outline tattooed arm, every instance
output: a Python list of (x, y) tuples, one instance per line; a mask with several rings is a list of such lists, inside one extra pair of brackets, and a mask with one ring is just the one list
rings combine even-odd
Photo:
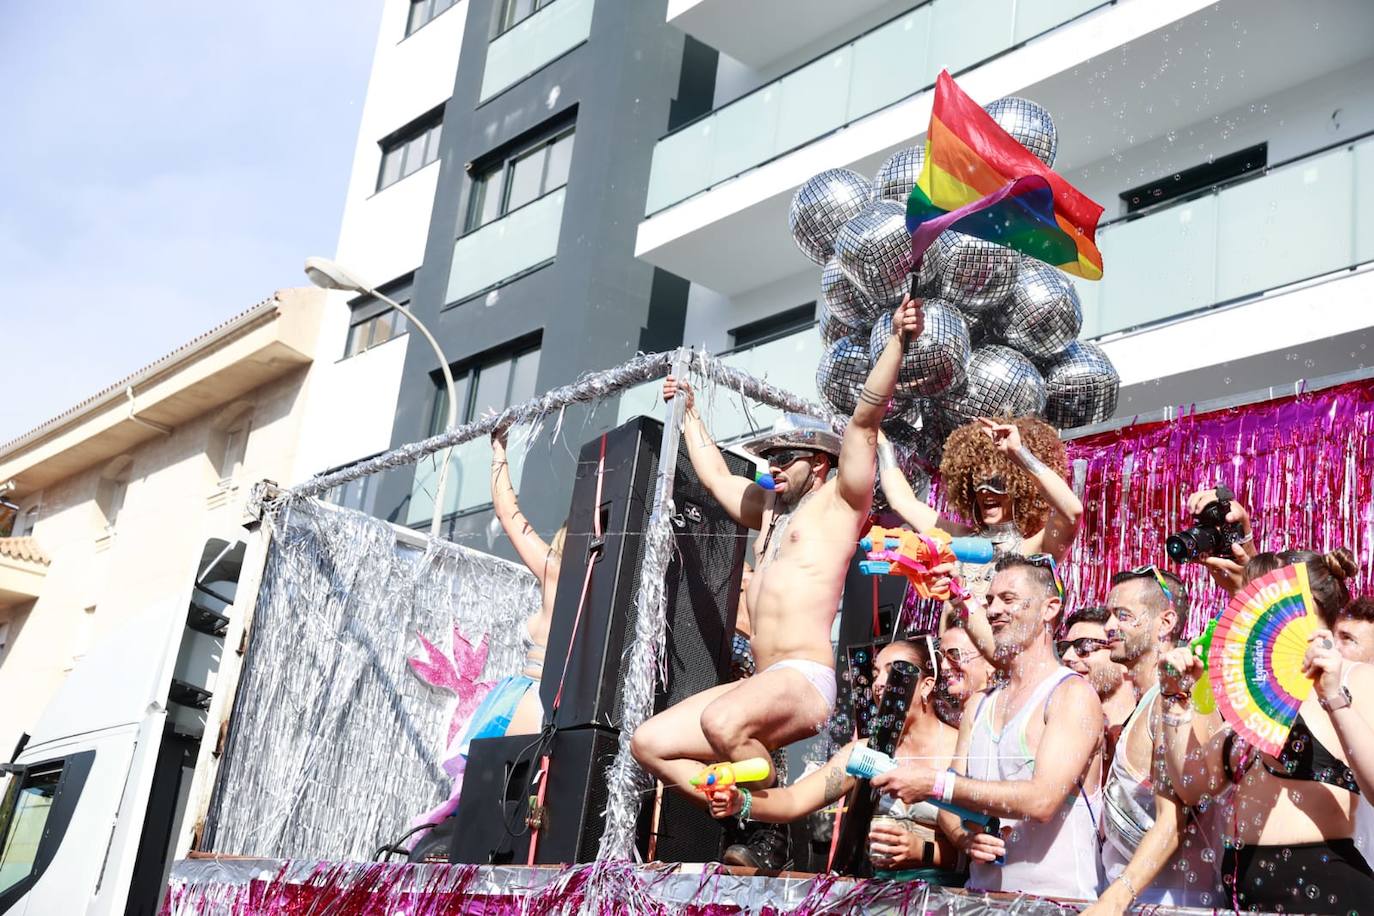
[[(752, 820), (777, 823), (788, 823), (820, 810), (844, 797), (856, 783), (844, 770), (853, 748), (860, 742), (852, 742), (843, 748), (821, 768), (805, 776), (792, 785), (754, 791), (750, 816)], [(742, 808), (742, 795), (733, 787), (727, 791), (717, 793), (711, 802), (711, 813), (716, 817), (734, 816)]]

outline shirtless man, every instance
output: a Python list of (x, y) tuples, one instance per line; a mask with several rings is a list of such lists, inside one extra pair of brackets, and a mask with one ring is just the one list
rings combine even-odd
[[(907, 299), (894, 312), (894, 334), (870, 373), (842, 441), (824, 424), (804, 417), (785, 416), (753, 450), (767, 460), (776, 485), (772, 491), (731, 473), (698, 414), (690, 386), (669, 376), (664, 385), (664, 397), (687, 396), (682, 433), (693, 466), (704, 486), (738, 523), (763, 533), (756, 539), (754, 570), (747, 594), (757, 674), (741, 682), (719, 685), (678, 703), (642, 724), (631, 740), (634, 757), (654, 776), (704, 805), (706, 799), (689, 787), (689, 779), (707, 763), (769, 756), (770, 751), (817, 732), (829, 717), (835, 698), (834, 659), (830, 636), (853, 549), (872, 503), (878, 431), (894, 389), (905, 341), (920, 334), (925, 320), (918, 301)], [(761, 789), (773, 784), (771, 770)], [(838, 456), (838, 474), (829, 477)]]

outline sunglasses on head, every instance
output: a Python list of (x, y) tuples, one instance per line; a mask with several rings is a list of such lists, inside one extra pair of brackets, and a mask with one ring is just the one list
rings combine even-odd
[(1158, 567), (1153, 564), (1135, 567), (1129, 571), (1131, 576), (1142, 578), (1148, 576), (1156, 582), (1170, 605), (1174, 606), (1174, 597), (1171, 590)]
[(1083, 658), (1092, 653), (1101, 649), (1110, 648), (1111, 644), (1109, 640), (1089, 637), (1082, 637), (1070, 640), (1062, 640), (1054, 643), (1058, 654), (1061, 658), (1066, 656), (1071, 647), (1079, 658)]
[(1051, 572), (1055, 588), (1061, 600), (1064, 598), (1065, 588), (1057, 569), (1057, 564), (1051, 555), (1044, 553), (1039, 553), (1026, 556), (1025, 560), (1030, 564), (1038, 567), (1047, 569)]
[(784, 449), (766, 452), (762, 457), (771, 465), (783, 468), (787, 467), (798, 459), (815, 457), (815, 450), (797, 449)]

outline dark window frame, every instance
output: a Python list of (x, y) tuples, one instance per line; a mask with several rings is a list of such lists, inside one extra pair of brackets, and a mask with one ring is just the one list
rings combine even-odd
[[(357, 320), (350, 324), (345, 344), (344, 360), (360, 355), (377, 346), (409, 333), (410, 323), (405, 315), (393, 308), (388, 308), (382, 311)], [(390, 321), (385, 337), (378, 339), (378, 329), (384, 320)], [(367, 342), (359, 346), (355, 346), (355, 338), (361, 332), (367, 336)]]
[(1161, 204), (1194, 196), (1231, 183), (1244, 176), (1254, 173), (1263, 173), (1268, 167), (1268, 140), (1215, 158), (1208, 162), (1176, 171), (1172, 175), (1123, 191), (1118, 195), (1128, 216)]
[[(489, 155), (470, 169), (468, 200), (464, 212), (462, 236), (474, 232), (566, 186), (571, 174), (571, 157), (568, 164), (568, 173), (560, 184), (548, 186), (550, 159), (548, 151), (556, 144), (571, 137), (574, 154), (576, 150), (576, 116), (570, 119), (561, 117), (551, 124)], [(543, 153), (538, 194), (514, 207), (510, 207), (510, 195), (515, 164), (539, 152)], [(487, 195), (493, 184), (498, 185), (500, 197), (494, 214), (488, 219), (480, 219), (486, 208)]]
[(760, 345), (792, 334), (816, 324), (817, 301), (812, 301), (730, 329), (732, 351)]
[[(350, 317), (343, 354), (340, 359), (348, 359), (410, 331), (410, 323), (406, 316), (396, 311), (390, 304), (379, 298), (368, 295), (361, 295), (349, 301)], [(394, 279), (376, 288), (377, 292), (408, 308), (412, 300), (415, 273), (411, 272)], [(401, 330), (394, 330), (383, 340), (376, 340), (376, 329), (375, 322), (387, 315), (393, 315), (402, 322)], [(369, 324), (367, 345), (358, 349), (354, 349), (354, 338), (358, 328)]]
[[(8, 764), (0, 765), (0, 770), (14, 774), (17, 786), (21, 786), (30, 772), (47, 770), (54, 766), (60, 766), (61, 770), (48, 816), (45, 820), (43, 832), (30, 873), (0, 893), (0, 913), (4, 913), (31, 890), (52, 863), (70, 825), (96, 755), (96, 750), (86, 750), (70, 754), (18, 765)], [(4, 848), (11, 825), (7, 816), (0, 824), (0, 849)], [(0, 817), (7, 813), (0, 810)]]
[(500, 0), (496, 11), (495, 30), (491, 40), (494, 40), (522, 23), (556, 1), (557, 0), (530, 0), (530, 10), (516, 19), (509, 18), (511, 11), (519, 0)]
[[(440, 15), (457, 5), (460, 0), (412, 0), (407, 10), (407, 17), (404, 37), (408, 38), (433, 21)], [(416, 9), (423, 9), (423, 19), (417, 23), (415, 13)]]
[[(374, 194), (393, 186), (439, 160), (439, 140), (442, 136), (444, 104), (426, 112), (377, 142), (381, 152)], [(409, 171), (405, 171), (412, 147), (418, 141), (421, 146), (420, 150), (421, 162)], [(401, 156), (395, 177), (388, 180), (387, 175), (390, 158), (394, 154)]]
[[(477, 396), (479, 373), (503, 362), (514, 363), (518, 358), (534, 353), (542, 353), (542, 332), (536, 332), (488, 349), (449, 365), (456, 387), (465, 386), (462, 397), (463, 402), (458, 411), (457, 422), (462, 423), (471, 422)], [(446, 421), (446, 390), (442, 373), (434, 372), (432, 376), (435, 386), (430, 425), (430, 436), (443, 431)], [(509, 399), (509, 380), (506, 394)]]

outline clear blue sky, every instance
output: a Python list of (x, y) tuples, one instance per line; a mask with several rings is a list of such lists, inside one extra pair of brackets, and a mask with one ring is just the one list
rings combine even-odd
[(0, 118), (6, 138), (0, 145), (0, 327), (3, 331), (5, 393), (0, 399), (0, 442), (8, 441), (282, 287), (305, 283), (299, 265), (308, 254), (333, 254), (380, 14), (381, 0), (235, 0), (231, 4), (173, 0), (19, 0), (0, 4)]

